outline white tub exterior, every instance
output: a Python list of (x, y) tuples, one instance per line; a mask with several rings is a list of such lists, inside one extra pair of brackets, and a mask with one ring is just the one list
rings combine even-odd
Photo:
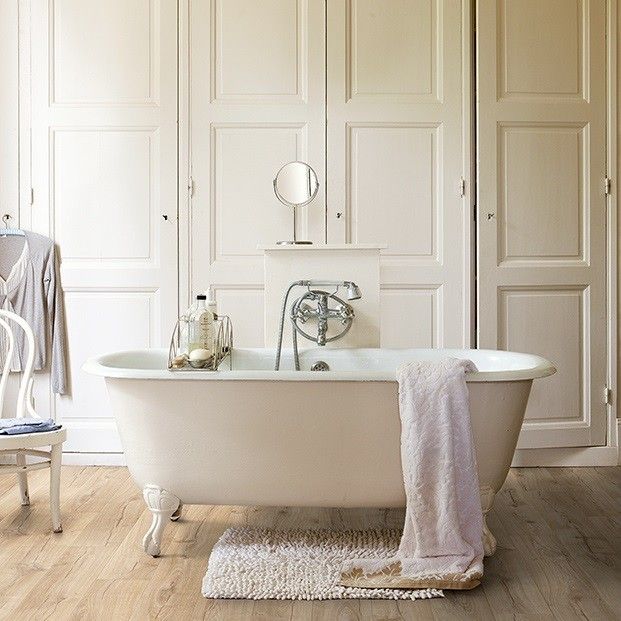
[[(301, 353), (302, 371), (273, 371), (273, 350), (234, 350), (233, 369), (215, 372), (167, 371), (164, 349), (114, 353), (89, 360), (84, 370), (104, 377), (131, 475), (139, 487), (164, 490), (183, 503), (196, 504), (327, 506), (332, 507), (395, 507), (405, 505), (400, 459), (400, 428), (395, 370), (404, 361), (451, 356), (473, 360), (480, 372), (467, 375), (473, 432), (475, 440), (484, 512), (488, 511), (507, 474), (513, 456), (533, 380), (555, 373), (554, 367), (541, 357), (499, 351), (461, 350), (312, 349)], [(307, 372), (313, 362), (322, 359), (331, 366), (328, 372)], [(282, 368), (291, 368), (290, 359), (284, 358)]]

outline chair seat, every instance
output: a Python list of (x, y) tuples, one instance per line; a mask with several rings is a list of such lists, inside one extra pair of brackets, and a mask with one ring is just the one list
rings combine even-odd
[(5, 450), (12, 450), (34, 448), (62, 443), (66, 440), (67, 432), (65, 428), (52, 431), (13, 435), (0, 435), (0, 451)]

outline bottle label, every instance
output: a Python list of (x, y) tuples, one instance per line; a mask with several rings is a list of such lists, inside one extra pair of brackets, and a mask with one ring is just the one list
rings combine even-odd
[(199, 339), (201, 348), (211, 350), (212, 346), (213, 320), (209, 313), (205, 313), (200, 316), (199, 321)]
[(214, 337), (214, 324), (213, 313), (206, 311), (199, 314), (197, 318), (196, 316), (191, 323), (191, 334), (190, 351), (197, 349), (205, 349), (212, 352), (214, 347), (213, 339)]

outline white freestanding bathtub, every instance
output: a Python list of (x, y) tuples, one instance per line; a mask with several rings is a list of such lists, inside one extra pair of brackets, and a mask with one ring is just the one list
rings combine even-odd
[[(301, 371), (287, 370), (273, 371), (274, 351), (261, 349), (234, 349), (231, 369), (214, 372), (166, 370), (167, 352), (161, 349), (112, 353), (87, 361), (85, 371), (104, 377), (130, 472), (153, 514), (153, 524), (143, 540), (146, 552), (158, 556), (163, 528), (168, 518), (178, 518), (181, 503), (194, 504), (323, 506), (334, 507), (397, 507), (405, 504), (400, 458), (400, 426), (396, 369), (402, 362), (451, 356), (473, 360), (480, 372), (467, 374), (473, 431), (476, 447), (483, 509), (486, 514), (507, 475), (517, 442), (533, 380), (556, 372), (548, 360), (532, 355), (490, 350), (340, 349), (318, 348), (301, 352)], [(494, 539), (485, 526), (486, 553), (492, 554), (496, 545)], [(329, 363), (330, 371), (308, 371), (318, 359)], [(280, 369), (292, 369), (291, 359), (285, 356)]]

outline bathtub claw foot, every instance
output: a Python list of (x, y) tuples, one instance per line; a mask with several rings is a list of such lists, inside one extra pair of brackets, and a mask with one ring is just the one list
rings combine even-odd
[(183, 503), (180, 502), (178, 507), (175, 511), (170, 518), (171, 521), (175, 522), (179, 520), (182, 514)]
[(480, 488), (480, 493), (483, 516), (483, 538), (484, 556), (491, 556), (495, 553), (497, 544), (496, 539), (490, 530), (487, 524), (487, 513), (491, 510), (494, 500), (496, 492), (493, 488), (487, 485), (485, 485)]
[(153, 516), (152, 522), (150, 527), (143, 539), (143, 549), (151, 556), (156, 557), (160, 555), (162, 536), (164, 528), (166, 524), (180, 508), (180, 500), (171, 493), (156, 485), (149, 484), (144, 487), (143, 494), (146, 503)]
[(146, 553), (155, 558), (160, 555), (160, 544), (155, 542), (150, 531), (143, 537), (143, 547)]
[(483, 526), (483, 538), (484, 556), (486, 557), (491, 556), (495, 553), (497, 545), (496, 539), (487, 526), (486, 518), (484, 515)]

